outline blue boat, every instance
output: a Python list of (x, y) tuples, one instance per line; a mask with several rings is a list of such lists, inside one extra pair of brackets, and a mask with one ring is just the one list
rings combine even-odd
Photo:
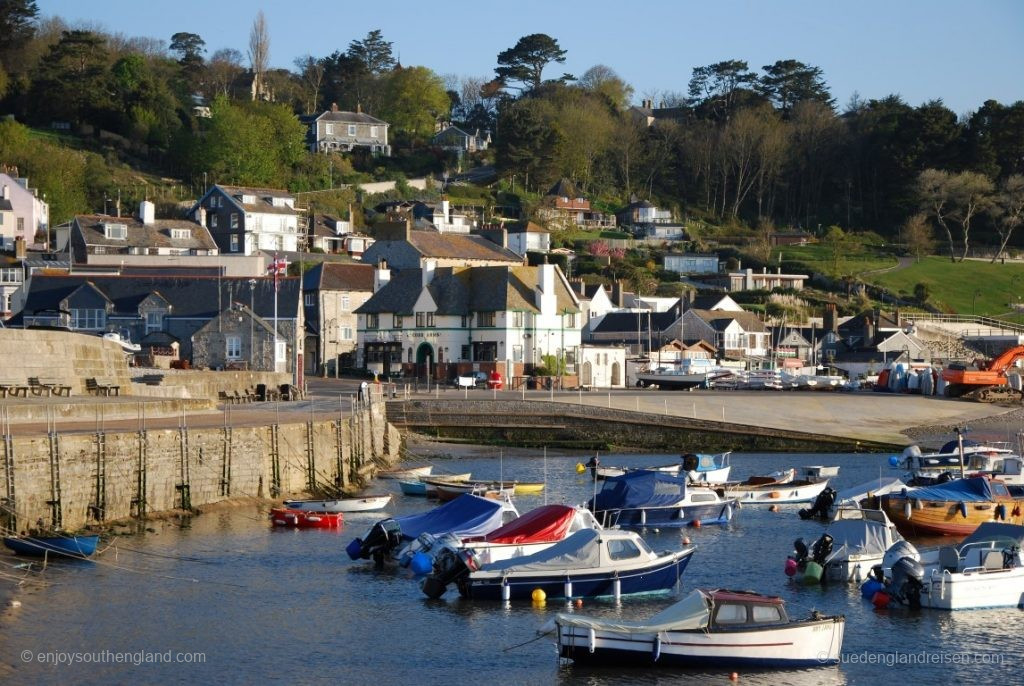
[(399, 485), (401, 490), (404, 495), (423, 497), (427, 497), (427, 485), (425, 482), (415, 481), (399, 481)]
[(448, 584), (455, 582), (462, 596), (475, 599), (510, 600), (531, 598), (535, 589), (542, 589), (548, 598), (613, 597), (634, 594), (668, 593), (674, 590), (695, 549), (689, 546), (679, 551), (655, 553), (637, 533), (631, 531), (583, 529), (551, 547), (533, 554), (478, 566), (470, 550), (455, 551), (447, 549), (436, 558), (433, 574), (424, 579), (420, 588), (432, 599), (442, 596)]
[(680, 527), (692, 525), (699, 521), (703, 524), (723, 524), (730, 521), (737, 506), (736, 498), (723, 498), (711, 488), (688, 489), (686, 478), (655, 471), (642, 470), (606, 479), (602, 489), (587, 505), (604, 526), (641, 527)]
[(70, 536), (42, 536), (38, 537), (28, 536), (4, 537), (3, 542), (5, 546), (17, 554), (40, 557), (53, 554), (77, 558), (88, 557), (95, 553), (99, 541), (100, 535), (84, 535)]

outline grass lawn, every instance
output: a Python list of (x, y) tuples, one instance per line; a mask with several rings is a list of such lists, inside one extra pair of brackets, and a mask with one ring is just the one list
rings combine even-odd
[(1023, 321), (1024, 317), (1014, 312), (1010, 304), (1024, 300), (1024, 263), (991, 264), (987, 261), (974, 260), (952, 263), (945, 257), (927, 257), (905, 269), (865, 276), (866, 280), (884, 287), (892, 291), (912, 297), (915, 284), (925, 283), (930, 291), (930, 302), (941, 309), (967, 315), (974, 314), (998, 317), (1015, 321)]
[[(807, 272), (815, 272), (830, 274), (833, 270), (833, 265), (831, 253), (825, 246), (815, 244), (804, 246), (781, 246), (773, 249), (773, 261), (781, 254), (783, 261), (793, 261), (805, 264)], [(868, 271), (893, 266), (899, 261), (894, 256), (876, 254), (866, 251), (861, 254), (842, 256), (838, 262), (838, 273), (843, 274), (851, 274), (858, 275)]]

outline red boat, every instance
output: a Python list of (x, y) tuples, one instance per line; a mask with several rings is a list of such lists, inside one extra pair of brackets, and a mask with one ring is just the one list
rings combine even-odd
[(307, 511), (285, 508), (273, 508), (270, 512), (270, 519), (275, 526), (287, 526), (301, 528), (337, 528), (343, 524), (343, 513), (317, 512)]

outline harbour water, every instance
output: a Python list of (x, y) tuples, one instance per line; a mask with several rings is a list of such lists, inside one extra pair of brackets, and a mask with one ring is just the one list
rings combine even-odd
[[(0, 619), (0, 679), (8, 683), (227, 683), (440, 684), (489, 682), (507, 684), (591, 684), (731, 683), (728, 671), (694, 672), (616, 668), (586, 669), (559, 663), (550, 636), (535, 640), (535, 630), (557, 612), (571, 611), (631, 618), (649, 616), (672, 601), (667, 596), (587, 602), (578, 610), (556, 601), (541, 607), (462, 600), (453, 588), (439, 601), (427, 600), (408, 570), (374, 570), (371, 563), (349, 561), (343, 547), (383, 515), (348, 515), (342, 531), (283, 530), (270, 527), (264, 506), (244, 505), (191, 518), (184, 526), (175, 521), (152, 523), (154, 532), (121, 538), (94, 563), (52, 563), (42, 576), (49, 585), (6, 590), (21, 606), (7, 608)], [(1019, 683), (1024, 638), (1018, 632), (1020, 609), (955, 612), (876, 610), (852, 586), (805, 587), (784, 576), (782, 566), (795, 538), (817, 539), (825, 524), (800, 520), (793, 505), (773, 514), (763, 507), (746, 506), (728, 526), (642, 532), (655, 549), (678, 548), (685, 536), (699, 547), (683, 578), (682, 594), (697, 586), (756, 590), (783, 596), (791, 616), (803, 617), (813, 609), (847, 616), (842, 665), (786, 672), (740, 672), (740, 684), (878, 684), (895, 679), (924, 683)], [(589, 457), (518, 450), (499, 461), (504, 478), (548, 481), (547, 494), (517, 498), (521, 513), (546, 502), (583, 503), (592, 492), (589, 474), (576, 474), (575, 464)], [(733, 479), (816, 463), (842, 467), (833, 485), (841, 488), (891, 474), (887, 455), (786, 455), (733, 455)], [(499, 466), (495, 448), (458, 449), (458, 456), (434, 462), (439, 470), (498, 478)], [(395, 482), (379, 481), (370, 490), (396, 492), (390, 515), (421, 511), (436, 503), (400, 496)], [(601, 455), (602, 464), (647, 465), (678, 461), (678, 455)], [(4, 575), (13, 574), (14, 557), (2, 556)]]

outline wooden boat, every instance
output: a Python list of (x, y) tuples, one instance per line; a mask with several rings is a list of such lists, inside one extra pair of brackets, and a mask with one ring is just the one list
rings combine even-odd
[(881, 507), (905, 536), (939, 535), (966, 536), (974, 532), (983, 522), (1002, 521), (1014, 524), (1024, 524), (1024, 497), (1014, 496), (1003, 482), (982, 477), (960, 479), (937, 485), (903, 489), (881, 496)]
[(616, 529), (583, 529), (545, 550), (526, 556), (481, 565), (471, 551), (445, 549), (436, 557), (433, 573), (422, 581), (421, 589), (428, 597), (439, 598), (450, 583), (456, 583), (461, 595), (468, 598), (498, 600), (528, 599), (537, 588), (544, 591), (548, 598), (611, 597), (640, 593), (668, 593), (675, 588), (695, 549), (692, 545), (675, 552), (655, 553), (636, 532)]
[(403, 494), (406, 495), (420, 497), (427, 497), (428, 493), (428, 484), (419, 480), (413, 481), (399, 480), (399, 486)]
[(453, 482), (457, 483), (470, 481), (472, 476), (471, 473), (461, 473), (457, 474), (436, 474), (424, 475), (418, 478), (422, 482), (444, 482), (448, 483)]
[[(512, 496), (516, 491), (512, 488), (501, 488), (498, 484), (480, 483), (438, 483), (432, 485), (440, 502), (447, 502), (453, 500), (464, 494), (468, 493), (482, 497), (494, 499), (501, 499)], [(430, 493), (431, 485), (428, 485), (428, 497)]]
[(341, 526), (343, 522), (343, 513), (314, 512), (282, 508), (271, 508), (270, 515), (271, 522), (276, 526), (287, 526), (301, 528), (336, 528)]
[(382, 510), (390, 503), (392, 497), (389, 493), (384, 495), (370, 495), (357, 498), (349, 498), (330, 500), (284, 500), (285, 509), (307, 511), (311, 512), (346, 513), (364, 512)]
[(1024, 543), (1024, 526), (986, 521), (958, 545), (918, 552), (910, 543), (903, 541), (894, 545), (886, 554), (884, 563), (891, 579), (885, 590), (896, 603), (917, 607), (951, 610), (1003, 607), (1021, 607), (1024, 603), (1024, 561), (1020, 553)]
[(533, 495), (543, 491), (544, 483), (540, 482), (494, 481), (477, 481), (461, 483), (449, 482), (437, 482), (428, 480), (428, 494), (431, 486), (437, 489), (437, 498), (442, 501), (451, 500), (463, 493), (475, 493), (479, 495), (488, 492), (510, 491), (516, 495)]
[(961, 477), (961, 464), (964, 476), (980, 472), (986, 473), (1007, 483), (1019, 484), (1024, 483), (1024, 477), (1021, 473), (1021, 459), (1004, 443), (980, 443), (966, 439), (962, 442), (963, 450), (962, 458), (959, 440), (948, 441), (938, 452), (922, 454), (918, 446), (910, 446), (903, 451), (902, 458), (892, 457), (889, 461), (893, 468), (906, 470), (908, 484), (914, 486), (932, 485), (940, 482), (940, 478)]
[(433, 467), (429, 465), (425, 466), (399, 469), (385, 470), (378, 471), (375, 475), (379, 478), (388, 479), (395, 479), (410, 480), (417, 479), (422, 476), (428, 476), (431, 474)]
[(688, 526), (698, 521), (709, 524), (726, 523), (731, 520), (736, 504), (736, 499), (724, 499), (712, 489), (689, 486), (686, 478), (653, 471), (638, 471), (605, 480), (602, 490), (586, 504), (605, 526), (643, 527), (679, 527)]
[(550, 628), (556, 630), (559, 656), (581, 663), (630, 664), (641, 666), (684, 666), (725, 668), (737, 666), (791, 668), (822, 666), (839, 662), (845, 626), (844, 616), (827, 616), (814, 612), (805, 620), (789, 620), (782, 599), (746, 591), (712, 590), (699, 589), (649, 619), (631, 622), (610, 618), (559, 613)]
[(41, 557), (49, 555), (57, 555), (77, 558), (88, 557), (95, 553), (100, 537), (95, 535), (36, 536), (22, 535), (2, 538), (4, 545), (17, 554), (30, 556)]

